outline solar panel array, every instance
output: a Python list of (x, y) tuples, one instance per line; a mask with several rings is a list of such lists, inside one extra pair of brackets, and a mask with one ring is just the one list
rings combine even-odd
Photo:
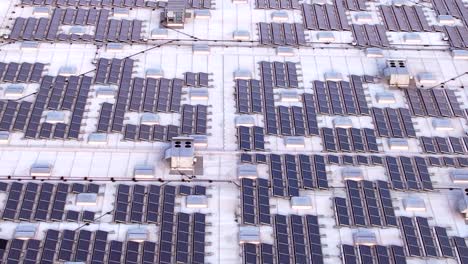
[(355, 246), (346, 244), (343, 244), (341, 250), (343, 263), (346, 264), (369, 263), (388, 264), (403, 264), (407, 263), (404, 248), (400, 246), (393, 245), (389, 246), (377, 245), (372, 246), (364, 245), (359, 245)]
[(353, 44), (359, 47), (371, 47), (384, 48), (388, 48), (390, 45), (389, 41), (386, 35), (386, 31), (384, 25), (371, 25), (367, 24), (363, 25), (353, 24), (352, 29), (354, 40)]
[(270, 168), (270, 176), (272, 187), (272, 195), (281, 197), (294, 196), (299, 196), (299, 189), (303, 188), (304, 189), (328, 189), (328, 183), (324, 157), (319, 155), (314, 155), (310, 156), (306, 155), (284, 155), (270, 154), (269, 162)]
[(422, 7), (417, 5), (413, 6), (404, 5), (402, 6), (389, 6), (383, 5), (379, 7), (383, 18), (384, 23), (388, 31), (418, 32), (422, 31), (429, 32), (434, 31), (434, 28), (430, 26), (426, 18)]
[[(67, 200), (67, 196), (70, 192), (70, 185), (63, 183), (54, 184), (48, 183), (44, 183), (40, 184), (32, 182), (24, 184), (17, 182), (13, 182), (9, 187), (7, 201), (2, 215), (2, 219), (12, 221), (16, 220), (27, 221), (74, 221), (78, 223), (80, 212), (71, 210), (65, 211), (65, 205)], [(85, 185), (81, 184), (82, 189), (77, 189), (73, 184), (71, 193), (82, 193), (80, 192), (97, 193), (99, 190), (99, 186), (95, 184), (88, 184), (85, 192)], [(85, 215), (90, 215), (84, 211), (82, 221), (86, 219)], [(7, 191), (8, 184), (5, 186), (5, 191)]]
[(338, 31), (349, 31), (351, 28), (349, 24), (347, 19), (346, 10), (342, 1), (336, 1), (334, 5), (328, 4), (302, 4), (302, 12), (304, 24), (306, 29), (311, 30)]
[(265, 149), (265, 145), (264, 130), (262, 127), (254, 126), (253, 127), (239, 126), (238, 129), (238, 135), (239, 149), (246, 151), (254, 150), (259, 151), (264, 151)]
[[(346, 9), (353, 11), (363, 11), (367, 10), (366, 3), (366, 1), (364, 0), (346, 0), (344, 1)], [(341, 0), (337, 0), (336, 3), (337, 4), (341, 4), (340, 1)]]
[(40, 82), (43, 72), (44, 72), (45, 64), (41, 63), (28, 63), (26, 62), (22, 63), (18, 63), (14, 62), (8, 63), (0, 62), (0, 81), (4, 82), (19, 83), (35, 83)]
[(314, 81), (314, 87), (315, 95), (317, 100), (318, 112), (322, 114), (333, 115), (369, 115), (370, 113), (365, 96), (362, 77), (353, 74), (350, 78), (351, 82), (342, 81), (338, 82), (329, 81), (325, 82), (319, 81)]
[(428, 165), (425, 159), (421, 157), (403, 157), (405, 156), (396, 157), (386, 156), (385, 159), (387, 174), (391, 182), (391, 187), (396, 190), (414, 190), (412, 191), (420, 190), (429, 191), (433, 190), (433, 186), (428, 169)]
[[(287, 215), (274, 215), (274, 233), (275, 247), (273, 253), (273, 257), (277, 263), (323, 263), (323, 255), (321, 247), (321, 242), (318, 221), (318, 217), (313, 215), (307, 215), (303, 216), (297, 215)], [(253, 248), (250, 246), (247, 250), (249, 257), (253, 262), (244, 262), (246, 263), (273, 263), (273, 260), (271, 260), (267, 257), (263, 259), (265, 255), (270, 256), (270, 254), (263, 254), (266, 248), (268, 252), (269, 247), (262, 245), (260, 255), (262, 257), (261, 262), (257, 262), (259, 259), (254, 259), (252, 254)], [(244, 260), (248, 256), (244, 250)]]
[(298, 9), (300, 8), (299, 1), (295, 0), (256, 0), (256, 8), (261, 9), (288, 9), (286, 10)]
[(342, 128), (337, 128), (333, 129), (324, 127), (325, 128), (321, 128), (321, 132), (323, 141), (324, 150), (328, 152), (370, 152), (375, 153), (379, 151), (374, 130), (368, 128), (360, 129), (352, 128), (348, 129)]
[[(142, 41), (142, 21), (138, 20), (123, 20), (109, 19), (110, 11), (106, 9), (98, 10), (99, 9), (65, 8), (57, 8), (53, 10), (52, 18), (42, 18), (38, 19), (33, 17), (25, 18), (20, 17), (16, 18), (8, 39), (14, 40), (39, 41), (76, 41), (80, 40), (86, 42), (123, 42), (130, 43)], [(83, 26), (95, 26), (94, 35), (88, 34), (81, 34), (73, 33), (69, 34), (63, 33), (59, 33), (59, 28), (64, 25)]]
[(275, 46), (302, 46), (306, 45), (306, 38), (304, 32), (304, 28), (302, 24), (296, 23), (268, 23), (260, 22), (258, 26), (260, 38), (260, 42), (262, 45)]
[(21, 0), (21, 3), (24, 5), (52, 6), (63, 7), (71, 6), (90, 7), (96, 7), (98, 8), (105, 7), (156, 7), (157, 3), (154, 1), (147, 1), (146, 4), (144, 0), (87, 0)]
[[(401, 231), (404, 238), (405, 246), (409, 256), (423, 257), (422, 256), (435, 258), (440, 257), (454, 258), (453, 248), (457, 249), (456, 237), (453, 238), (455, 247), (450, 244), (450, 240), (447, 234), (447, 230), (445, 228), (437, 226), (433, 227), (429, 225), (428, 218), (420, 217), (410, 218), (412, 217), (400, 216), (399, 220)], [(461, 255), (466, 258), (466, 252)], [(463, 244), (465, 243), (463, 239)]]
[(374, 123), (377, 129), (377, 134), (381, 137), (388, 137), (401, 138), (405, 137), (414, 138), (416, 137), (416, 132), (412, 122), (411, 115), (410, 111), (405, 108), (375, 108), (375, 107), (371, 109), (373, 115)]
[(447, 137), (449, 138), (441, 137), (419, 137), (423, 151), (423, 152), (427, 153), (436, 154), (468, 154), (468, 137)]
[(271, 220), (269, 198), (269, 183), (267, 179), (257, 178), (256, 180), (245, 178), (241, 179), (241, 201), (242, 223), (248, 225), (271, 225)]
[(200, 72), (196, 73), (190, 72), (186, 72), (185, 74), (184, 72), (184, 77), (185, 85), (191, 87), (209, 87), (209, 81), (210, 81), (208, 73)]
[(386, 182), (382, 181), (373, 182), (364, 180), (359, 182), (350, 180), (345, 181), (348, 199), (338, 197), (334, 197), (335, 215), (338, 225), (345, 226), (375, 226), (380, 227), (384, 226), (397, 227), (397, 221), (391, 199), (390, 191)]
[(465, 117), (465, 114), (461, 107), (454, 90), (450, 89), (405, 89), (405, 94), (410, 106), (413, 115), (418, 116), (447, 117)]
[(256, 80), (236, 80), (236, 85), (235, 90), (236, 92), (237, 110), (240, 113), (246, 114), (253, 113), (263, 113), (264, 107), (263, 109), (262, 91), (262, 87), (260, 81)]

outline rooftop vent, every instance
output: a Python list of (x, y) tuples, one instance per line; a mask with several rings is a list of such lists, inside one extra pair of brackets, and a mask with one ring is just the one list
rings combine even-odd
[(257, 244), (261, 242), (260, 239), (260, 227), (254, 226), (240, 226), (239, 229), (239, 241), (241, 244), (244, 243), (252, 243)]
[(20, 224), (16, 227), (14, 236), (16, 239), (25, 240), (32, 239), (35, 237), (36, 233), (36, 226), (31, 224)]
[(346, 128), (344, 129), (352, 128), (353, 124), (351, 119), (347, 117), (337, 117), (333, 119), (333, 123), (335, 128)]
[(163, 72), (162, 68), (151, 68), (146, 71), (146, 77), (148, 78), (152, 78), (156, 79), (163, 78), (164, 76), (164, 70)]
[(51, 177), (52, 167), (50, 164), (39, 163), (37, 164), (33, 164), (31, 167), (30, 172), (30, 176), (35, 177)]
[(253, 116), (249, 115), (239, 115), (241, 116), (237, 116), (235, 120), (236, 126), (245, 126), (250, 127), (255, 126), (255, 120)]
[(424, 200), (418, 197), (410, 196), (412, 197), (407, 197), (403, 199), (403, 204), (405, 211), (418, 212), (425, 212), (426, 210), (426, 206)]
[(78, 193), (76, 199), (76, 205), (79, 206), (96, 206), (97, 204), (97, 194), (95, 193)]
[(408, 140), (404, 138), (389, 138), (388, 141), (388, 143), (390, 150), (406, 151), (410, 149), (409, 148)]
[(209, 96), (208, 89), (202, 88), (192, 88), (190, 91), (190, 99), (193, 100), (208, 100), (209, 98)]
[(255, 165), (249, 164), (243, 164), (238, 166), (238, 178), (240, 179), (244, 178), (255, 179), (258, 177), (257, 168)]
[(168, 31), (169, 30), (160, 28), (156, 28), (151, 31), (151, 38), (154, 39), (167, 39), (168, 37)]
[(8, 143), (10, 133), (7, 131), (0, 131), (0, 143), (4, 144), (7, 143)]
[(252, 75), (250, 71), (248, 70), (240, 69), (234, 72), (234, 79), (236, 80), (240, 79), (245, 80), (250, 80), (252, 77)]
[(278, 56), (281, 56), (290, 57), (295, 55), (294, 49), (291, 47), (283, 46), (279, 46), (276, 48), (276, 52)]
[(289, 148), (304, 148), (305, 146), (305, 142), (304, 137), (300, 136), (289, 136), (284, 138), (284, 142), (286, 147)]
[(343, 180), (348, 180), (359, 181), (364, 180), (364, 177), (362, 169), (353, 167), (347, 167), (342, 169), (342, 174)]
[(453, 183), (458, 184), (468, 184), (468, 170), (458, 169), (454, 169), (456, 170), (452, 170), (450, 173)]
[(115, 96), (116, 92), (114, 88), (110, 87), (99, 87), (97, 88), (96, 89), (96, 98), (101, 99), (113, 99)]
[(186, 207), (189, 208), (207, 208), (208, 206), (208, 200), (206, 196), (204, 195), (188, 195), (186, 198)]
[(156, 125), (160, 123), (160, 119), (158, 115), (153, 113), (143, 113), (140, 120), (140, 124), (145, 125)]
[(106, 144), (107, 142), (107, 134), (105, 133), (93, 133), (88, 136), (88, 143), (93, 144)]
[(293, 198), (292, 196), (290, 202), (292, 210), (293, 209), (303, 210), (306, 209), (312, 209), (312, 202), (309, 196), (294, 196)]
[(285, 90), (281, 92), (281, 102), (299, 102), (299, 98), (298, 94), (296, 90)]
[(288, 16), (287, 12), (283, 11), (274, 11), (276, 12), (272, 12), (271, 17), (273, 22), (282, 23), (284, 23), (288, 21)]
[(148, 239), (148, 236), (147, 229), (143, 228), (136, 228), (132, 229), (129, 229), (127, 232), (127, 240), (138, 242), (142, 242)]
[(20, 97), (23, 95), (24, 87), (21, 85), (9, 85), (4, 91), (4, 95), (5, 97), (14, 98)]
[(461, 60), (468, 60), (468, 51), (466, 50), (452, 50), (452, 56), (454, 59)]
[(376, 99), (377, 103), (382, 104), (392, 104), (396, 103), (396, 100), (394, 94), (389, 92), (377, 92), (375, 98), (376, 96)]
[(235, 40), (246, 41), (250, 40), (250, 32), (245, 30), (237, 30), (233, 32), (233, 39)]
[(193, 47), (193, 53), (196, 55), (206, 55), (210, 54), (210, 48), (208, 44), (194, 44)]
[(318, 33), (317, 34), (317, 39), (319, 42), (323, 42), (327, 43), (336, 41), (335, 40), (335, 37), (333, 33), (331, 32), (320, 32)]
[(154, 167), (149, 165), (139, 165), (134, 168), (134, 175), (135, 179), (151, 179), (155, 177), (154, 174)]
[(361, 245), (372, 246), (377, 244), (377, 240), (376, 236), (372, 231), (364, 230), (360, 229), (362, 230), (359, 230), (353, 234), (354, 244), (357, 245)]
[(26, 51), (36, 51), (40, 45), (39, 42), (33, 41), (25, 41), (21, 43), (21, 50)]
[(61, 111), (51, 111), (46, 114), (46, 122), (54, 124), (59, 123), (64, 123), (65, 121), (65, 113)]
[(432, 125), (436, 131), (453, 131), (454, 129), (450, 119), (446, 118), (434, 118), (432, 121)]
[(325, 74), (325, 80), (327, 81), (331, 81), (335, 82), (342, 81), (343, 79), (343, 77), (341, 73), (335, 72), (328, 72), (326, 73)]
[(366, 51), (366, 56), (369, 58), (380, 58), (384, 57), (383, 50), (379, 48), (367, 48)]

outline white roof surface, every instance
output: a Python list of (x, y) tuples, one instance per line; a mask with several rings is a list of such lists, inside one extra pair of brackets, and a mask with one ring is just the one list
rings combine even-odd
[[(239, 69), (250, 71), (255, 79), (260, 79), (259, 61), (297, 62), (300, 74), (300, 88), (297, 93), (313, 93), (312, 84), (314, 80), (324, 81), (326, 72), (339, 72), (347, 82), (350, 74), (382, 76), (387, 58), (406, 59), (410, 75), (416, 77), (419, 73), (430, 72), (438, 82), (448, 80), (467, 71), (468, 61), (453, 59), (446, 42), (441, 39), (442, 33), (419, 33), (425, 46), (404, 44), (404, 32), (388, 32), (391, 43), (398, 44), (398, 49), (383, 50), (384, 58), (367, 58), (365, 50), (342, 44), (352, 41), (352, 33), (334, 31), (335, 41), (330, 44), (315, 43), (317, 32), (307, 31), (311, 47), (295, 48), (295, 56), (287, 57), (276, 56), (276, 50), (271, 47), (260, 46), (257, 26), (258, 22), (271, 22), (273, 10), (255, 9), (255, 2), (250, 0), (248, 4), (234, 4), (229, 0), (216, 0), (209, 19), (189, 19), (183, 30), (170, 30), (167, 39), (179, 41), (137, 54), (168, 40), (150, 40), (145, 44), (124, 44), (122, 52), (108, 52), (103, 46), (79, 43), (41, 43), (36, 50), (22, 50), (20, 42), (0, 44), (0, 62), (40, 62), (46, 64), (46, 75), (57, 76), (62, 67), (73, 67), (81, 74), (96, 69), (94, 64), (98, 58), (122, 58), (132, 55), (135, 62), (133, 77), (145, 77), (147, 69), (162, 68), (165, 78), (182, 78), (185, 72), (208, 72), (211, 80), (208, 101), (190, 100), (189, 88), (183, 88), (182, 104), (203, 104), (208, 106), (208, 148), (196, 150), (196, 155), (203, 156), (205, 173), (195, 179), (196, 184), (207, 186), (208, 208), (186, 208), (184, 199), (177, 197), (175, 211), (188, 213), (199, 212), (207, 214), (206, 263), (242, 263), (241, 247), (238, 242), (240, 199), (238, 172), (239, 158), (236, 124), (237, 113), (235, 92), (234, 72)], [(21, 179), (27, 183), (32, 164), (51, 164), (52, 170), (49, 180), (59, 182), (62, 176), (70, 181), (82, 181), (86, 178), (102, 185), (96, 206), (89, 209), (99, 215), (112, 211), (117, 185), (108, 181), (112, 178), (131, 185), (135, 167), (146, 165), (154, 166), (155, 179), (180, 181), (182, 176), (169, 175), (169, 167), (164, 159), (164, 152), (171, 144), (160, 142), (123, 141), (120, 133), (108, 134), (107, 143), (97, 144), (88, 141), (88, 136), (96, 131), (100, 108), (103, 102), (115, 103), (115, 99), (97, 99), (93, 90), (104, 85), (92, 85), (87, 103), (79, 140), (59, 140), (25, 139), (23, 132), (11, 132), (8, 142), (0, 142), (0, 179)], [(331, 188), (327, 190), (301, 190), (301, 196), (310, 196), (313, 209), (292, 210), (289, 199), (270, 197), (270, 214), (313, 214), (319, 216), (322, 248), (326, 263), (342, 262), (340, 244), (353, 244), (353, 234), (357, 228), (337, 227), (332, 197), (347, 197), (340, 170), (344, 166), (327, 165), (327, 177)], [(403, 200), (411, 194), (392, 190), (393, 203), (397, 216), (428, 216), (431, 226), (447, 227), (449, 236), (468, 237), (468, 228), (463, 217), (456, 208), (462, 186), (453, 184), (450, 175), (451, 167), (428, 167), (436, 191), (410, 193), (424, 200), (427, 211), (404, 211)], [(388, 87), (384, 81), (364, 85), (369, 106), (380, 107), (410, 107), (403, 90)], [(468, 128), (465, 118), (451, 118), (453, 131), (435, 131), (430, 117), (412, 117), (418, 137), (464, 137)], [(108, 239), (125, 240), (127, 229), (144, 226), (149, 230), (148, 240), (157, 242), (159, 225), (115, 224), (109, 214), (85, 229), (112, 231)], [(322, 138), (317, 136), (305, 137), (305, 149), (292, 150), (285, 148), (283, 137), (266, 135), (266, 152), (281, 154), (323, 154)], [(17, 5), (20, 0), (0, 2), (0, 34), (8, 34), (15, 17), (30, 17), (34, 7)], [(144, 38), (149, 39), (152, 30), (159, 27), (159, 12), (144, 8), (133, 8), (126, 19), (138, 19), (143, 21)], [(403, 152), (390, 150), (386, 139), (377, 137), (377, 142), (384, 151), (376, 155), (390, 155), (425, 156), (418, 139), (408, 138), (409, 150)], [(367, 228), (376, 233), (380, 245), (405, 245), (399, 228)], [(447, 89), (454, 89), (463, 109), (468, 108), (467, 89), (468, 75), (446, 83)], [(75, 229), (82, 223), (52, 222), (37, 222), (39, 239), (43, 238), (47, 229)], [(388, 180), (384, 166), (361, 167), (365, 180)], [(375, 128), (371, 116), (349, 116), (354, 128)], [(11, 240), (18, 222), (2, 221), (0, 238)], [(180, 113), (158, 113), (162, 125), (180, 125)], [(453, 258), (407, 258), (408, 263), (458, 263)], [(274, 232), (271, 226), (261, 226), (261, 242), (274, 243)], [(390, 105), (377, 103), (376, 94), (386, 91), (392, 93), (396, 102)], [(208, 55), (193, 55), (192, 44), (205, 43), (211, 47)], [(253, 41), (232, 42), (234, 31), (249, 31)], [(143, 113), (126, 112), (124, 124), (139, 124)], [(318, 115), (319, 127), (332, 127), (335, 116)], [(285, 10), (291, 22), (302, 23), (301, 10)], [(88, 209), (75, 205), (76, 195), (68, 195), (65, 210), (79, 210)], [(275, 105), (302, 106), (302, 102), (280, 102), (281, 89), (275, 89)], [(269, 179), (268, 165), (258, 165), (258, 177)], [(370, 10), (373, 20), (380, 21), (375, 2), (370, 2)], [(26, 84), (23, 95), (35, 92), (39, 84)], [(264, 115), (253, 115), (256, 125), (264, 126)], [(0, 208), (4, 207), (8, 194), (0, 191)], [(435, 13), (428, 12), (430, 23), (436, 23)], [(186, 34), (195, 36), (202, 40), (194, 43)], [(5, 90), (10, 84), (0, 82), (0, 90)], [(70, 119), (70, 111), (65, 111), (66, 118)], [(23, 99), (33, 102), (34, 96)], [(5, 99), (0, 91), (0, 99)]]

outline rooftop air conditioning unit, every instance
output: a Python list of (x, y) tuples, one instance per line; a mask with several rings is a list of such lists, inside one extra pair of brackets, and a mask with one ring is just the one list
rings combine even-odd
[(410, 82), (410, 76), (406, 65), (406, 61), (402, 60), (388, 60), (387, 63), (387, 68), (384, 69), (384, 74), (388, 80), (390, 86), (403, 87), (408, 87)]

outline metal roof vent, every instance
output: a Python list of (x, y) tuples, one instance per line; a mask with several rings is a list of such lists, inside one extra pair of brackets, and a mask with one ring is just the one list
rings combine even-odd
[(101, 99), (112, 99), (115, 97), (116, 91), (114, 88), (110, 87), (99, 87), (97, 88), (96, 89), (96, 98)]
[(251, 127), (255, 126), (255, 120), (253, 116), (249, 115), (239, 115), (241, 116), (237, 116), (235, 120), (236, 127), (241, 126)]
[(436, 131), (453, 131), (454, 129), (450, 119), (446, 118), (434, 118), (432, 121), (432, 125)]
[(41, 43), (34, 41), (25, 41), (21, 43), (21, 50), (28, 51), (36, 51)]
[(193, 47), (193, 53), (196, 55), (209, 55), (210, 53), (210, 48), (208, 44), (194, 44)]
[(208, 100), (209, 98), (209, 94), (208, 89), (202, 88), (193, 88), (191, 89), (190, 90), (190, 99), (193, 100)]
[(284, 138), (284, 143), (287, 148), (304, 148), (305, 146), (305, 141), (304, 137), (300, 136), (289, 136)]
[(325, 80), (327, 81), (331, 81), (335, 82), (342, 81), (343, 79), (342, 74), (337, 72), (329, 72), (325, 73)]
[(384, 57), (383, 50), (379, 48), (367, 48), (366, 51), (366, 56), (369, 58), (380, 58)]
[(34, 7), (33, 12), (33, 16), (40, 17), (46, 17), (50, 15), (50, 11), (49, 7)]
[(412, 196), (411, 197), (407, 197), (403, 199), (403, 204), (405, 211), (418, 212), (425, 212), (426, 210), (426, 206), (424, 200), (418, 197)]
[(135, 228), (133, 229), (129, 229), (127, 232), (127, 240), (138, 242), (142, 242), (148, 239), (148, 233), (146, 228)]
[(420, 34), (413, 32), (411, 33), (406, 33), (404, 36), (404, 42), (407, 44), (420, 44), (422, 42), (422, 38), (421, 38)]
[(358, 12), (357, 14), (356, 12), (355, 18), (356, 22), (361, 23), (371, 23), (373, 21), (372, 14), (371, 14), (367, 12)]
[(59, 69), (59, 75), (65, 76), (69, 76), (76, 75), (77, 73), (77, 68), (73, 66), (64, 66)]
[(256, 226), (240, 226), (239, 229), (239, 241), (241, 244), (244, 243), (252, 243), (256, 244), (260, 243), (260, 227)]
[(206, 148), (208, 145), (208, 140), (206, 135), (191, 135), (190, 138), (191, 136), (194, 140), (194, 146), (197, 148)]
[(451, 15), (438, 15), (438, 22), (443, 25), (447, 26), (451, 26), (455, 25), (456, 21), (456, 19)]
[(461, 60), (468, 60), (468, 51), (466, 50), (452, 50), (452, 56), (454, 59)]
[(335, 128), (346, 128), (344, 129), (352, 128), (353, 124), (351, 119), (347, 117), (337, 117), (333, 119), (333, 123)]
[(236, 40), (242, 41), (246, 41), (250, 40), (250, 32), (245, 30), (237, 30), (233, 32), (233, 39)]
[(238, 70), (234, 72), (234, 79), (236, 80), (240, 79), (243, 80), (248, 80), (252, 79), (252, 75), (250, 71), (249, 70), (239, 69)]
[(168, 37), (168, 30), (166, 29), (160, 28), (156, 28), (151, 31), (151, 38), (154, 39), (167, 39)]
[(396, 100), (394, 94), (389, 92), (377, 92), (375, 98), (376, 96), (376, 99), (377, 103), (382, 104), (392, 104), (396, 103)]
[(409, 147), (408, 140), (404, 138), (389, 138), (388, 141), (388, 143), (390, 150), (394, 150), (405, 151), (409, 150)]
[(140, 120), (140, 124), (145, 125), (156, 125), (160, 123), (160, 119), (158, 115), (153, 113), (143, 113)]
[(208, 206), (208, 200), (206, 196), (204, 195), (188, 195), (186, 198), (186, 207), (189, 208), (207, 208)]
[(387, 63), (387, 68), (384, 69), (384, 74), (388, 79), (390, 85), (392, 86), (405, 87), (409, 87), (410, 77), (408, 70), (406, 66), (406, 61), (402, 60), (388, 60)]
[(312, 202), (310, 198), (311, 197), (305, 196), (293, 196), (295, 197), (291, 197), (290, 204), (292, 209), (304, 210), (305, 209), (312, 209)]
[(30, 171), (30, 176), (35, 177), (51, 177), (52, 167), (50, 164), (38, 163), (32, 165)]
[(468, 170), (457, 169), (450, 171), (450, 175), (452, 179), (453, 183), (458, 184), (468, 184)]
[(108, 43), (106, 47), (106, 51), (109, 52), (121, 52), (123, 50), (124, 46), (123, 44), (119, 43)]
[(428, 72), (418, 73), (418, 80), (421, 85), (432, 85), (437, 83), (437, 79), (432, 73)]
[(46, 114), (46, 122), (54, 124), (59, 123), (64, 123), (65, 121), (65, 113), (61, 111), (51, 111)]
[(331, 32), (320, 32), (318, 33), (317, 34), (317, 40), (320, 42), (327, 42), (325, 43), (333, 42), (335, 41), (335, 37), (333, 33)]
[(257, 166), (250, 164), (242, 164), (238, 166), (238, 178), (240, 179), (245, 178), (254, 179), (258, 178)]
[(97, 204), (97, 194), (95, 193), (78, 193), (76, 199), (76, 205), (79, 206), (96, 206)]
[(299, 102), (299, 98), (298, 94), (296, 90), (285, 90), (281, 92), (281, 102)]
[(11, 134), (7, 131), (0, 131), (0, 143), (5, 144), (6, 142), (7, 144), (9, 140), (9, 136)]
[(16, 227), (14, 236), (16, 239), (25, 240), (32, 239), (35, 237), (37, 228), (36, 227), (35, 225), (29, 224), (20, 224)]
[(364, 177), (362, 169), (354, 167), (345, 167), (347, 168), (343, 168), (342, 171), (341, 170), (343, 180), (348, 180), (359, 181), (364, 180)]
[(276, 49), (276, 54), (279, 56), (290, 57), (295, 55), (294, 49), (292, 47), (282, 46), (278, 46)]
[(154, 174), (154, 167), (150, 165), (139, 165), (134, 168), (134, 175), (135, 179), (151, 179), (155, 177)]
[(106, 144), (107, 142), (107, 134), (105, 133), (91, 133), (93, 134), (89, 134), (88, 139), (88, 143), (93, 144)]
[(159, 68), (151, 68), (146, 71), (146, 77), (149, 78), (159, 79), (164, 77), (164, 70), (163, 72), (162, 68), (158, 67)]
[(20, 85), (9, 85), (4, 91), (4, 96), (10, 98), (15, 98), (23, 96), (24, 86)]
[(204, 9), (200, 9), (202, 10), (195, 10), (194, 13), (194, 18), (197, 19), (210, 19), (211, 17), (211, 15), (210, 10)]
[(272, 12), (271, 17), (273, 22), (279, 23), (283, 23), (287, 22), (289, 18), (287, 12), (283, 11), (274, 11), (276, 12)]
[(113, 10), (113, 17), (124, 18), (128, 17), (130, 13), (130, 10), (126, 8), (121, 8), (115, 7)]
[(359, 230), (353, 234), (354, 244), (357, 245), (361, 245), (372, 246), (377, 244), (377, 239), (375, 233), (372, 232), (367, 230), (359, 229), (361, 230)]

